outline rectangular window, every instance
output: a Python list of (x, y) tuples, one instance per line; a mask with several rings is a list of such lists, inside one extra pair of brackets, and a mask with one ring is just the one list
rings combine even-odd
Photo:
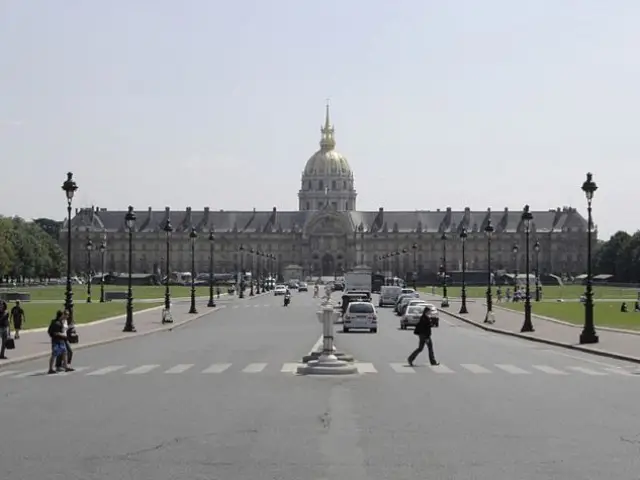
[(319, 180), (319, 190), (323, 190), (324, 189), (324, 185), (323, 180)]
[(311, 206), (310, 202), (306, 202), (306, 210), (311, 210)]
[(334, 190), (336, 190), (337, 186), (336, 188), (336, 182), (334, 179), (332, 182), (332, 187), (330, 187)]
[(332, 202), (332, 206), (336, 211), (338, 208), (338, 203), (336, 202)]

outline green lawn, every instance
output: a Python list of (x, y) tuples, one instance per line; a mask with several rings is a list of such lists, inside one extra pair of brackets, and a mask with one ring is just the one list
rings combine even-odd
[[(599, 326), (630, 329), (640, 329), (640, 313), (629, 312), (624, 314), (620, 312), (621, 302), (597, 302), (594, 306), (594, 315), (596, 328)], [(581, 326), (584, 322), (584, 305), (579, 302), (541, 302), (539, 303), (533, 302), (532, 313), (554, 318)], [(514, 310), (523, 311), (524, 307), (524, 303), (502, 303), (500, 306)], [(627, 305), (632, 308), (632, 304)]]
[[(640, 290), (635, 288), (626, 288), (603, 286), (596, 286), (594, 289), (594, 298), (599, 299), (624, 299), (635, 300)], [(575, 299), (580, 297), (584, 292), (585, 287), (582, 285), (567, 285), (563, 287), (557, 286), (543, 286), (543, 299), (556, 299), (560, 298), (567, 299)], [(467, 287), (467, 296), (471, 298), (484, 298), (486, 294), (486, 287)], [(461, 287), (457, 286), (447, 287), (449, 297), (459, 297), (461, 294)], [(431, 287), (419, 289), (426, 293), (431, 293)], [(442, 288), (437, 286), (436, 291), (437, 295), (442, 295)], [(536, 292), (532, 287), (532, 298)], [(493, 292), (495, 296), (496, 288), (493, 287)], [(506, 290), (503, 285), (503, 295)]]
[[(123, 302), (109, 302), (107, 303), (78, 303), (74, 305), (74, 320), (76, 324), (86, 323), (101, 319), (125, 314), (125, 308), (126, 304)], [(25, 302), (23, 305), (27, 321), (22, 328), (29, 329), (47, 327), (55, 315), (56, 311), (63, 308), (63, 304), (49, 303), (31, 303)], [(142, 310), (155, 307), (162, 303), (133, 303), (134, 311)]]
[[(31, 294), (31, 300), (64, 300), (65, 286), (61, 285), (57, 286), (24, 288), (26, 287), (18, 287), (14, 289), (4, 289), (1, 291), (11, 291), (22, 292)], [(133, 286), (133, 298), (144, 299), (164, 298), (164, 286)], [(190, 287), (184, 286), (171, 286), (171, 292), (173, 298), (190, 297)], [(86, 285), (75, 285), (73, 289), (75, 301), (82, 302), (86, 301), (87, 295)], [(115, 291), (126, 292), (128, 286), (105, 285), (105, 291)], [(95, 283), (92, 287), (92, 299), (97, 302), (100, 297), (100, 285)], [(196, 296), (208, 296), (209, 289), (207, 285), (200, 287), (196, 287)], [(221, 288), (221, 293), (226, 293), (226, 287)]]

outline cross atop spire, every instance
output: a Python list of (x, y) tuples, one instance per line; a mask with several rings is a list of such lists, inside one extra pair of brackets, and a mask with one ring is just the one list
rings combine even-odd
[(335, 147), (334, 128), (330, 120), (330, 107), (329, 98), (326, 101), (326, 107), (325, 120), (324, 124), (321, 128), (321, 132), (322, 134), (320, 144), (321, 148), (326, 151), (334, 149)]

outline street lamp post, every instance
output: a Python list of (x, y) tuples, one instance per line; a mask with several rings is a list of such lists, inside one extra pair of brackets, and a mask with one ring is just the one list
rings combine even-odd
[(245, 277), (244, 266), (244, 247), (242, 244), (239, 246), (240, 256), (240, 283), (239, 287), (240, 291), (239, 294), (239, 298), (244, 298)]
[(442, 233), (441, 239), (443, 243), (443, 264), (442, 268), (443, 284), (443, 297), (441, 303), (441, 308), (448, 308), (449, 304), (447, 288), (447, 238), (446, 233)]
[(165, 310), (169, 312), (171, 308), (171, 302), (170, 279), (170, 262), (171, 240), (173, 229), (172, 225), (168, 217), (163, 228), (165, 233), (166, 245), (166, 263), (165, 267), (166, 271), (165, 283), (164, 306)]
[(216, 307), (216, 304), (214, 298), (214, 254), (215, 238), (214, 229), (212, 228), (209, 234), (210, 251), (209, 266), (209, 301), (207, 306), (211, 308)]
[(133, 206), (129, 206), (125, 218), (125, 224), (128, 231), (128, 288), (127, 293), (126, 316), (125, 326), (123, 332), (137, 332), (133, 322), (133, 299), (132, 280), (133, 258), (133, 232), (135, 227), (136, 217)]
[(586, 180), (581, 187), (584, 192), (587, 200), (588, 212), (587, 245), (587, 275), (585, 297), (585, 309), (584, 326), (579, 338), (580, 344), (593, 344), (599, 342), (599, 338), (595, 330), (594, 319), (593, 287), (592, 276), (592, 232), (593, 228), (592, 209), (592, 202), (597, 186), (593, 179), (592, 173), (587, 173)]
[(196, 240), (198, 236), (197, 232), (195, 227), (192, 227), (189, 236), (191, 247), (191, 301), (189, 313), (192, 314), (197, 314), (196, 303), (195, 280), (196, 275), (195, 262), (195, 250)]
[(92, 286), (92, 259), (93, 243), (89, 237), (86, 244), (87, 258), (87, 303), (92, 303), (92, 297), (91, 299), (92, 290), (91, 292)]
[(529, 255), (530, 251), (529, 247), (530, 233), (530, 227), (533, 216), (529, 209), (529, 205), (525, 205), (521, 218), (523, 222), (525, 231), (525, 266), (526, 276), (525, 291), (524, 322), (520, 332), (534, 332), (535, 330), (532, 324), (531, 312), (532, 308), (531, 304), (530, 285), (530, 260)]
[(540, 303), (541, 299), (540, 273), (539, 266), (539, 262), (540, 244), (537, 239), (533, 247), (535, 254), (535, 260), (536, 264), (535, 269), (535, 301)]
[(412, 248), (413, 252), (413, 273), (412, 277), (413, 283), (413, 290), (417, 290), (416, 282), (417, 272), (417, 253), (418, 247), (417, 243), (414, 243), (411, 248)]
[(519, 272), (518, 257), (519, 247), (517, 243), (514, 243), (513, 247), (512, 248), (514, 267), (514, 295), (516, 294), (515, 293), (518, 288), (518, 278)]
[(466, 264), (465, 247), (467, 236), (468, 236), (466, 228), (463, 228), (459, 234), (462, 244), (462, 280), (461, 303), (461, 307), (458, 314), (467, 314), (468, 312), (466, 299)]
[(261, 293), (262, 268), (263, 255), (262, 251), (258, 251), (256, 252), (257, 258), (257, 266), (256, 271), (257, 269), (256, 288), (256, 293), (259, 294)]
[(62, 189), (65, 193), (67, 201), (67, 273), (65, 295), (65, 310), (69, 313), (68, 324), (74, 324), (74, 314), (73, 295), (71, 279), (72, 253), (72, 235), (71, 222), (72, 202), (74, 195), (78, 188), (76, 183), (73, 179), (73, 173), (68, 171), (66, 181), (62, 184)]
[(106, 247), (107, 249), (106, 240), (106, 235), (105, 235), (100, 245), (99, 249), (101, 257), (101, 271), (100, 294), (100, 303), (105, 303), (106, 299), (105, 298), (105, 271), (106, 265), (105, 267)]
[(249, 296), (253, 296), (255, 295), (254, 290), (254, 283), (255, 277), (254, 279), (255, 271), (255, 251), (252, 247), (249, 251), (249, 252), (251, 256), (251, 274), (250, 287), (250, 291)]
[(492, 270), (491, 257), (492, 237), (495, 230), (490, 219), (489, 219), (484, 229), (487, 239), (487, 282), (486, 301), (487, 311), (484, 323), (494, 323), (492, 307)]

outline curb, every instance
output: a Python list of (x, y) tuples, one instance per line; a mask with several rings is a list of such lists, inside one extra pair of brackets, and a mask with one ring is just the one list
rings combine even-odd
[(486, 331), (523, 339), (534, 342), (541, 343), (590, 354), (630, 362), (640, 364), (640, 357), (636, 357), (617, 353), (604, 350), (591, 348), (557, 341), (545, 338), (532, 336), (521, 333), (488, 326), (460, 315), (449, 312), (443, 309), (438, 308), (439, 311), (449, 316)]
[[(550, 317), (545, 316), (534, 313), (531, 313), (533, 317), (546, 321), (552, 322), (558, 324), (575, 328), (583, 328), (583, 326), (574, 324)], [(624, 334), (636, 335), (636, 336), (640, 335), (640, 331), (636, 331), (627, 329), (623, 329), (611, 327), (601, 326), (597, 326), (597, 330), (607, 331), (612, 332)], [(496, 305), (493, 305), (493, 308), (497, 308), (506, 312), (514, 313), (522, 313), (517, 310), (514, 310)], [(487, 304), (482, 304), (485, 306)]]
[[(224, 308), (227, 306), (222, 306), (213, 308), (205, 312), (194, 315), (182, 321), (169, 326), (164, 326), (143, 332), (118, 336), (103, 340), (84, 344), (78, 344), (73, 348), (74, 352), (85, 349), (117, 342), (119, 341), (138, 338), (165, 331), (171, 331), (182, 327), (193, 321)], [(39, 353), (7, 360), (0, 363), (0, 371), (7, 366), (26, 362), (51, 356), (51, 352), (41, 352)]]

